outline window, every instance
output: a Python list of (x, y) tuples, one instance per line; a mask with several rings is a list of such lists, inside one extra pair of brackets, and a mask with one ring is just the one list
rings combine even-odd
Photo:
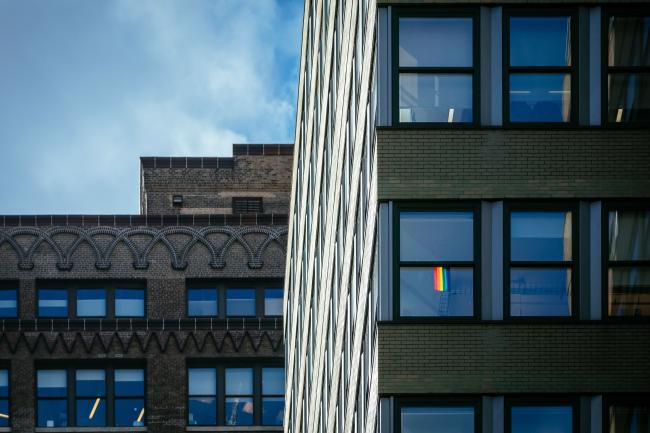
[(218, 309), (217, 304), (218, 306), (217, 289), (215, 288), (189, 288), (187, 293), (188, 299), (188, 316), (217, 316)]
[(94, 289), (76, 289), (77, 308), (76, 312), (78, 317), (106, 317), (106, 290), (102, 288), (98, 288)]
[(615, 208), (609, 207), (607, 213), (608, 224), (607, 229), (608, 248), (605, 253), (607, 278), (605, 286), (608, 292), (606, 298), (606, 316), (613, 317), (650, 317), (650, 210), (632, 206), (620, 206)]
[(68, 291), (65, 289), (38, 289), (38, 313), (39, 317), (68, 317)]
[(89, 368), (41, 369), (37, 370), (37, 418), (39, 427), (68, 427), (68, 407), (74, 408), (72, 419), (76, 427), (102, 427), (111, 426), (132, 427), (145, 425), (144, 392), (144, 370), (135, 368), (117, 369), (112, 368)]
[(572, 288), (577, 287), (574, 266), (577, 245), (574, 212), (566, 207), (558, 206), (551, 210), (538, 210), (533, 207), (526, 209), (522, 207), (511, 208), (506, 217), (507, 225), (506, 234), (510, 239), (506, 244), (507, 258), (505, 275), (509, 282), (509, 291), (506, 291), (506, 312), (509, 317), (535, 316), (540, 317), (569, 317), (574, 315), (577, 295)]
[(282, 425), (284, 412), (284, 368), (262, 368), (262, 425)]
[(573, 433), (577, 432), (577, 411), (574, 402), (569, 400), (549, 398), (541, 398), (529, 399), (524, 398), (515, 400), (506, 399), (506, 433), (543, 433), (551, 431), (555, 433)]
[[(64, 289), (60, 287), (52, 288), (38, 288), (38, 317), (54, 318), (61, 317), (96, 318), (136, 318), (145, 316), (145, 290), (127, 283), (101, 283), (101, 285), (73, 282), (69, 282)], [(70, 309), (68, 299), (71, 299)]]
[(474, 433), (480, 430), (478, 424), (480, 424), (479, 405), (480, 403), (471, 399), (461, 399), (457, 398), (446, 401), (442, 399), (429, 402), (420, 400), (398, 401), (396, 405), (397, 415), (395, 419), (397, 433), (430, 433), (432, 426), (436, 426), (436, 431), (451, 433)]
[(282, 316), (283, 312), (283, 288), (264, 288), (264, 316)]
[(10, 424), (9, 393), (9, 371), (6, 369), (0, 369), (0, 427), (8, 427)]
[(145, 296), (144, 289), (122, 288), (115, 288), (115, 317), (144, 317), (145, 311)]
[(189, 393), (188, 402), (188, 421), (189, 425), (216, 425), (217, 421), (217, 389), (216, 368), (190, 368), (188, 371), (188, 389)]
[(232, 205), (233, 213), (237, 214), (263, 213), (263, 199), (260, 197), (233, 197), (232, 201)]
[(253, 425), (253, 413), (254, 409), (253, 396), (253, 368), (225, 368), (225, 407), (226, 425)]
[(475, 265), (478, 248), (477, 231), (475, 225), (478, 210), (472, 209), (425, 210), (413, 208), (398, 209), (399, 227), (395, 234), (399, 258), (395, 276), (399, 294), (396, 298), (396, 317), (469, 317), (476, 316), (478, 303), (474, 289), (477, 269)]
[(451, 13), (443, 16), (421, 15), (416, 16), (397, 13), (396, 18), (396, 28), (394, 32), (397, 36), (394, 53), (398, 53), (394, 68), (395, 82), (394, 101), (397, 101), (393, 115), (394, 121), (399, 124), (426, 123), (442, 124), (449, 123), (462, 123), (471, 124), (477, 120), (477, 105), (475, 99), (477, 85), (476, 70), (478, 63), (477, 34), (478, 18), (472, 15)]
[(577, 21), (573, 13), (560, 12), (552, 13), (545, 11), (543, 16), (519, 12), (504, 13), (504, 93), (504, 119), (511, 123), (567, 123), (574, 122), (576, 117), (577, 99), (573, 96), (577, 88), (575, 66), (577, 59), (577, 39), (574, 35)]
[(606, 17), (604, 23), (607, 27), (603, 31), (606, 58), (607, 62), (605, 66), (606, 76), (602, 83), (607, 86), (604, 94), (607, 98), (607, 103), (602, 105), (606, 113), (606, 122), (610, 124), (647, 124), (650, 120), (650, 13), (628, 10), (621, 14), (611, 14)]
[(605, 397), (604, 413), (606, 422), (604, 432), (607, 433), (645, 433), (650, 432), (650, 396), (646, 395), (633, 395), (621, 397)]
[(252, 288), (228, 288), (226, 292), (226, 310), (228, 316), (256, 316), (256, 290)]
[(13, 318), (17, 317), (18, 313), (18, 290), (14, 288), (0, 288), (0, 318)]

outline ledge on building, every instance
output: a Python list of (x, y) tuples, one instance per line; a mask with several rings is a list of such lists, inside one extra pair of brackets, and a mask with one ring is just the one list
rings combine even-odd
[(245, 432), (257, 432), (261, 433), (282, 432), (284, 428), (281, 426), (187, 426), (185, 432), (222, 432), (226, 433)]
[(75, 433), (89, 432), (96, 433), (105, 433), (140, 432), (147, 432), (147, 427), (39, 427), (34, 429), (35, 433), (60, 433), (58, 432)]

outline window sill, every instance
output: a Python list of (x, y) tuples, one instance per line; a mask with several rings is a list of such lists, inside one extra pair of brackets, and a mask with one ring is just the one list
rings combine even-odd
[(5, 432), (12, 432), (11, 427), (0, 427), (0, 433)]
[(109, 433), (113, 432), (117, 433), (136, 432), (147, 432), (147, 427), (39, 427), (35, 429), (35, 433), (69, 432), (72, 433), (92, 432), (96, 433), (98, 432), (105, 433), (103, 432)]
[(187, 432), (279, 432), (283, 431), (283, 426), (189, 426), (184, 430)]

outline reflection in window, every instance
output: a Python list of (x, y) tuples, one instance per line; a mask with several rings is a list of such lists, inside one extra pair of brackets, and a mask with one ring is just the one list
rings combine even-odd
[(283, 288), (264, 288), (264, 316), (281, 316), (283, 312)]
[(144, 369), (115, 369), (115, 426), (122, 427), (141, 426), (145, 426), (145, 413), (144, 396), (145, 392), (144, 381)]
[(400, 17), (398, 21), (399, 28), (398, 93), (399, 123), (473, 123), (473, 77), (474, 73), (473, 34), (473, 19), (469, 17)]
[(0, 372), (0, 427), (5, 427), (9, 426), (10, 415), (9, 402), (9, 372), (5, 369), (1, 369)]
[(474, 312), (473, 294), (474, 252), (474, 220), (472, 212), (454, 211), (429, 212), (401, 211), (399, 217), (399, 315), (403, 317), (434, 317), (473, 316)]
[(68, 293), (66, 289), (38, 289), (38, 315), (41, 317), (68, 317)]
[(119, 288), (115, 290), (115, 317), (144, 317), (144, 302), (145, 295), (143, 289), (133, 289)]
[(510, 316), (531, 316), (552, 317), (572, 315), (572, 269), (573, 265), (572, 246), (572, 213), (565, 211), (513, 211), (510, 215)]
[(608, 42), (607, 46), (608, 52), (608, 104), (607, 121), (611, 123), (634, 123), (650, 121), (650, 17), (646, 16), (609, 16)]
[(106, 383), (105, 370), (76, 370), (76, 425), (83, 427), (101, 427), (106, 425)]
[(401, 433), (426, 433), (431, 432), (434, 425), (437, 431), (448, 433), (474, 433), (475, 429), (475, 416), (473, 407), (403, 407), (401, 410)]
[(188, 371), (188, 393), (189, 397), (188, 406), (188, 423), (191, 425), (216, 425), (217, 415), (216, 368), (190, 368)]
[(282, 425), (284, 410), (284, 368), (262, 368), (262, 425)]
[(0, 289), (0, 318), (8, 318), (17, 317), (17, 305), (18, 293), (17, 289)]
[(608, 433), (650, 433), (650, 405), (646, 404), (630, 405), (617, 404), (609, 406), (609, 429)]
[(77, 307), (76, 315), (80, 317), (102, 317), (106, 316), (106, 293), (105, 289), (76, 289)]
[(253, 425), (253, 413), (254, 409), (253, 402), (253, 368), (225, 368), (225, 411), (226, 425)]
[[(571, 17), (565, 16), (532, 17), (527, 16), (511, 16), (509, 20), (509, 57), (507, 63), (509, 94), (509, 122), (552, 122), (556, 123), (569, 122), (571, 118), (571, 87), (573, 60), (571, 26)], [(553, 67), (553, 72), (548, 71), (547, 67)]]
[(188, 299), (188, 316), (217, 316), (218, 308), (217, 288), (190, 288), (187, 293)]
[(67, 374), (66, 370), (37, 370), (37, 425), (40, 427), (67, 427)]
[(570, 406), (515, 406), (511, 408), (511, 431), (507, 433), (545, 433), (549, 432), (560, 433), (573, 433), (573, 408)]
[(226, 311), (228, 316), (256, 316), (256, 311), (255, 304), (256, 300), (255, 293), (255, 289), (249, 288), (229, 288), (226, 292)]

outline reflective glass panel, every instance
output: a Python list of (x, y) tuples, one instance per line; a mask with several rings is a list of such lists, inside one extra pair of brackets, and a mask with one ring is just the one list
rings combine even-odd
[(473, 121), (473, 95), (472, 74), (419, 73), (399, 73), (399, 121), (403, 123), (420, 123), (424, 122), (441, 123), (469, 123)]
[(102, 317), (106, 315), (106, 294), (105, 289), (79, 289), (76, 291), (77, 301), (77, 316), (84, 317)]
[(144, 369), (115, 369), (115, 396), (144, 396)]
[(608, 48), (608, 62), (609, 66), (650, 66), (650, 17), (637, 16), (635, 17), (610, 17), (609, 21)]
[(117, 398), (115, 401), (115, 425), (119, 427), (144, 426), (145, 424), (145, 418), (144, 399), (129, 399)]
[(79, 397), (88, 397), (105, 396), (106, 392), (105, 381), (105, 370), (76, 370), (76, 395)]
[(511, 433), (545, 433), (549, 432), (558, 433), (573, 433), (572, 407), (568, 406), (518, 406), (511, 409), (512, 420), (511, 425)]
[(9, 377), (8, 370), (0, 370), (0, 397), (8, 397), (9, 395)]
[(262, 400), (262, 425), (282, 425), (283, 421), (284, 407), (284, 397), (264, 397)]
[(188, 290), (188, 316), (217, 316), (218, 313), (217, 288), (192, 288)]
[(633, 406), (627, 405), (620, 405), (610, 406), (609, 411), (609, 433), (650, 433), (650, 407), (647, 403)]
[(0, 317), (17, 317), (17, 289), (0, 289)]
[(511, 268), (510, 272), (511, 276), (510, 316), (571, 316), (571, 270), (566, 268)]
[(227, 425), (253, 425), (253, 399), (249, 397), (227, 397), (225, 401), (226, 405), (225, 412)]
[(216, 395), (216, 369), (212, 368), (192, 368), (188, 370), (189, 390), (189, 395)]
[(400, 212), (400, 261), (473, 261), (474, 257), (473, 246), (473, 214), (469, 212), (407, 212)]
[(650, 260), (650, 211), (614, 211), (609, 213), (609, 260), (615, 261), (620, 260)]
[(401, 410), (401, 433), (429, 433), (433, 431), (431, 426), (435, 426), (435, 432), (454, 433), (474, 433), (475, 429), (474, 411), (474, 407), (403, 407)]
[(44, 317), (68, 317), (68, 293), (66, 289), (38, 289), (38, 298), (39, 316)]
[(400, 316), (424, 316), (439, 317), (462, 316), (473, 316), (473, 268), (427, 267), (409, 268), (401, 267), (400, 272)]
[(572, 61), (571, 44), (570, 17), (510, 17), (510, 66), (571, 66)]
[(5, 427), (9, 426), (10, 415), (9, 410), (9, 404), (8, 400), (4, 399), (5, 400), (0, 400), (0, 427)]
[(608, 121), (612, 123), (639, 122), (643, 121), (650, 122), (650, 73), (610, 73), (608, 76)]
[(609, 312), (609, 316), (650, 316), (650, 268), (646, 267), (616, 267), (609, 269), (608, 276), (609, 298), (608, 296)]
[(265, 395), (284, 395), (284, 368), (262, 368), (262, 393)]
[(188, 424), (193, 425), (216, 425), (217, 407), (216, 398), (212, 397), (190, 397), (188, 404)]
[(571, 109), (571, 74), (557, 73), (510, 73), (509, 112), (510, 122), (569, 122)]
[(245, 288), (227, 288), (226, 299), (227, 305), (226, 307), (228, 316), (255, 316), (256, 312), (255, 305), (256, 300), (255, 297), (255, 289)]
[(66, 370), (37, 370), (37, 393), (38, 397), (63, 397), (67, 396), (67, 374)]
[(511, 260), (516, 261), (570, 261), (572, 256), (572, 244), (571, 240), (572, 230), (572, 212), (511, 212)]
[(144, 289), (121, 289), (119, 288), (115, 290), (115, 317), (144, 317)]
[(77, 420), (76, 425), (80, 427), (101, 427), (106, 425), (106, 403), (105, 399), (99, 398), (93, 399), (78, 399), (76, 405), (76, 416)]
[(473, 63), (473, 26), (471, 18), (432, 18), (428, 17), (416, 18), (399, 18), (399, 66), (404, 67), (471, 67)]
[(266, 316), (281, 316), (283, 312), (283, 289), (279, 288), (265, 288), (264, 291), (264, 310)]
[(225, 368), (226, 391), (226, 395), (253, 395), (253, 372), (252, 368)]
[(67, 427), (67, 401), (62, 399), (60, 400), (38, 400), (37, 404), (38, 422), (39, 427)]

